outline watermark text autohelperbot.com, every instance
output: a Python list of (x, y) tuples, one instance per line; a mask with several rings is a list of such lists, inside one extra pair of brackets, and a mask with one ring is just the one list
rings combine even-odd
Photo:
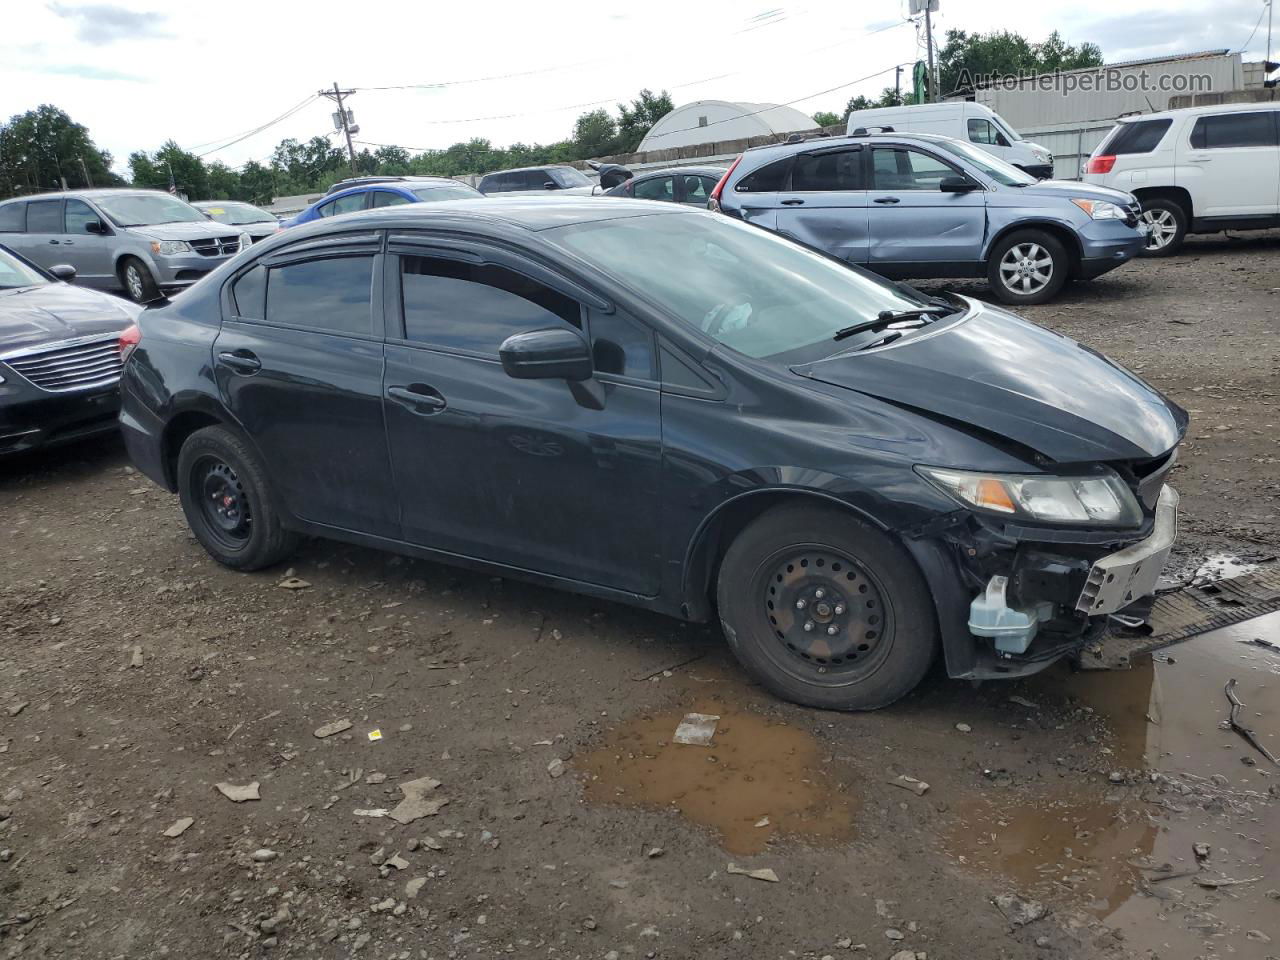
[(1154, 74), (1146, 70), (1103, 69), (1095, 71), (1033, 73), (1029, 72), (997, 73), (980, 74), (961, 69), (956, 82), (956, 90), (977, 89), (1030, 90), (1055, 93), (1065, 96), (1088, 92), (1116, 92), (1172, 94), (1213, 92), (1213, 79), (1209, 74), (1193, 73), (1174, 74), (1162, 73)]

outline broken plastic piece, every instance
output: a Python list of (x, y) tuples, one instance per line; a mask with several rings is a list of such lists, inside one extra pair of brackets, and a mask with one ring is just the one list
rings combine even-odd
[(710, 746), (716, 729), (716, 725), (720, 717), (716, 715), (708, 715), (696, 713), (688, 713), (683, 719), (676, 729), (673, 739), (676, 743), (691, 745)]

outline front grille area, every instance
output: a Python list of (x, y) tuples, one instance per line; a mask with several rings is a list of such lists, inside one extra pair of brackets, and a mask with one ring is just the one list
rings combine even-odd
[(37, 387), (52, 392), (66, 392), (91, 389), (117, 383), (122, 367), (116, 335), (104, 337), (60, 342), (40, 348), (6, 356), (0, 356), (0, 360)]
[(237, 238), (204, 238), (187, 241), (194, 252), (206, 257), (225, 256), (233, 255), (239, 251), (239, 242)]
[(1136, 226), (1141, 216), (1141, 209), (1140, 202), (1135, 201), (1127, 205), (1125, 209), (1126, 213), (1124, 221), (1129, 226)]

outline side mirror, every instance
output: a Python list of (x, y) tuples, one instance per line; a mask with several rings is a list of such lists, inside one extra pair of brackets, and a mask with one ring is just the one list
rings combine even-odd
[(85, 232), (92, 234), (104, 235), (108, 232), (104, 223), (99, 220), (87, 220), (84, 225)]
[(499, 352), (504, 371), (513, 379), (564, 379), (570, 381), (583, 381), (592, 378), (593, 366), (589, 348), (584, 338), (570, 329), (551, 328), (532, 331), (511, 336), (500, 345)]
[(547, 190), (554, 190), (558, 188), (558, 185), (552, 181), (549, 180), (544, 182), (543, 187)]
[(978, 185), (972, 181), (964, 177), (957, 176), (945, 178), (939, 182), (939, 190), (943, 192), (954, 193), (965, 193), (978, 189)]
[(56, 279), (63, 282), (71, 282), (75, 277), (77, 272), (74, 266), (67, 264), (58, 264), (47, 268), (47, 272)]

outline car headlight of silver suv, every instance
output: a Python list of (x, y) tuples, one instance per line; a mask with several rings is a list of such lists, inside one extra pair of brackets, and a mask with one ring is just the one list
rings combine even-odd
[(1108, 219), (1124, 220), (1127, 215), (1125, 210), (1116, 204), (1108, 201), (1079, 198), (1072, 198), (1072, 202), (1085, 212), (1093, 219), (1097, 220)]
[(242, 232), (238, 238), (240, 250), (244, 250), (253, 244), (253, 240), (251, 236), (248, 232)]
[(940, 468), (917, 466), (916, 470), (934, 485), (966, 506), (982, 512), (1018, 519), (1051, 523), (1114, 526), (1138, 526), (1142, 519), (1141, 511), (1131, 490), (1114, 471), (1083, 476), (988, 474)]
[(164, 256), (171, 256), (191, 252), (191, 248), (186, 242), (178, 240), (163, 240), (159, 241), (152, 241), (151, 246), (152, 252)]

